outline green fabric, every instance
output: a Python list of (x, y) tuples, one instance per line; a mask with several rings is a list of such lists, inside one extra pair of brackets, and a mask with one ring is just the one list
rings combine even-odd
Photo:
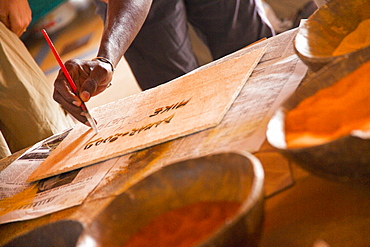
[(30, 7), (32, 11), (32, 20), (31, 25), (35, 23), (35, 22), (39, 20), (43, 17), (60, 4), (67, 0), (53, 0), (55, 1), (47, 0), (28, 0)]

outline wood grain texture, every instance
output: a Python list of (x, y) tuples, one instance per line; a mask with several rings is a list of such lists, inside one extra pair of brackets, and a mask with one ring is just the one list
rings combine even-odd
[(28, 181), (34, 181), (93, 164), (115, 157), (145, 148), (213, 127), (219, 124), (244, 85), (265, 51), (264, 47), (251, 52), (197, 72), (188, 74), (160, 86), (97, 108), (91, 111), (98, 123), (99, 133), (95, 135), (91, 129), (79, 123), (67, 137), (35, 171), (29, 176)]

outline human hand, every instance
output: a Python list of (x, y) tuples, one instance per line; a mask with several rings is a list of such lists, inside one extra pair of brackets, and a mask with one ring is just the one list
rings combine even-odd
[(112, 67), (107, 63), (99, 61), (93, 61), (74, 59), (66, 62), (65, 65), (71, 76), (77, 88), (79, 95), (75, 95), (61, 69), (54, 83), (54, 88), (53, 99), (57, 102), (67, 111), (79, 121), (87, 125), (89, 125), (87, 120), (80, 106), (81, 106), (82, 102), (87, 102), (91, 97), (99, 94), (105, 90), (110, 84), (113, 74)]
[(30, 23), (32, 19), (32, 12), (29, 5), (27, 0), (0, 0), (0, 21), (3, 22), (5, 26), (13, 32), (19, 37), (25, 32)]

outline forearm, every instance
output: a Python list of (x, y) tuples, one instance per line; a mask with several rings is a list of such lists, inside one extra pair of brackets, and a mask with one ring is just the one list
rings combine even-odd
[[(79, 95), (75, 95), (70, 89), (63, 73), (60, 71), (55, 81), (54, 86), (55, 90), (53, 96), (55, 101), (59, 103), (79, 121), (88, 125), (87, 119), (82, 113), (81, 104), (88, 101), (91, 97), (101, 93), (108, 87), (112, 78), (113, 72), (107, 62), (101, 59), (91, 61), (76, 59), (74, 60), (68, 60), (65, 64), (78, 88)], [(107, 17), (97, 57), (102, 57), (108, 59), (115, 67), (128, 48), (139, 31), (149, 11), (152, 0), (109, 0)]]
[(109, 0), (108, 9), (105, 26), (97, 56), (100, 57), (104, 57), (108, 59), (116, 66), (130, 45), (142, 26), (148, 13), (152, 0)]

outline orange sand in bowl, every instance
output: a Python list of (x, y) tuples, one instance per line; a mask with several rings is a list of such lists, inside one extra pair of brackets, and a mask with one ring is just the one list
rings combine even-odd
[(129, 239), (124, 246), (129, 247), (164, 246), (189, 247), (200, 243), (209, 237), (229, 219), (235, 215), (240, 207), (241, 203), (237, 202), (217, 201), (211, 202), (200, 202), (169, 211), (155, 218), (147, 225), (142, 228)]
[(370, 19), (366, 19), (359, 24), (355, 30), (344, 37), (344, 38), (339, 45), (335, 50), (332, 55), (335, 56), (343, 55), (363, 48), (370, 46)]
[(285, 119), (285, 129), (287, 148), (294, 148), (318, 145), (326, 143), (349, 134), (354, 130), (370, 130), (370, 60), (357, 69), (329, 87), (321, 89), (313, 95), (300, 102), (297, 107), (288, 112)]

